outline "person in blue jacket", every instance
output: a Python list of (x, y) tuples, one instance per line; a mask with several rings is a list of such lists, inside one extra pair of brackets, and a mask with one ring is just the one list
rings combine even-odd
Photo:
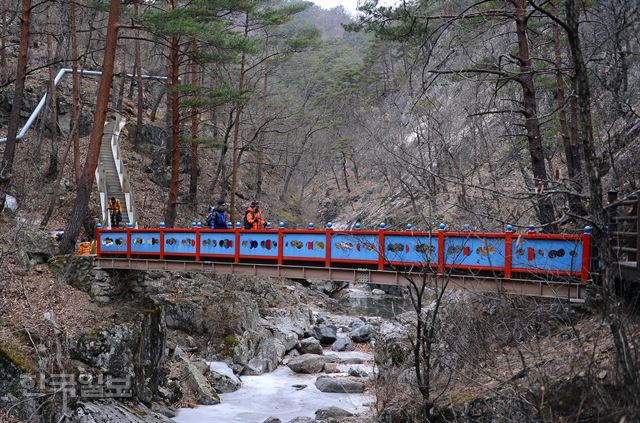
[(207, 224), (210, 229), (227, 229), (226, 214), (226, 202), (222, 199), (217, 201), (217, 207), (210, 207), (209, 213), (207, 219)]

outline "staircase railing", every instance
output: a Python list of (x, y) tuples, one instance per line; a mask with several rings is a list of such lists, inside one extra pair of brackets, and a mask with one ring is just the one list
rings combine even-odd
[(110, 223), (108, 205), (109, 198), (107, 193), (106, 176), (103, 168), (100, 164), (96, 169), (96, 173), (95, 174), (99, 197), (100, 198), (101, 214), (101, 224), (105, 227), (109, 228), (111, 227)]
[(611, 244), (618, 261), (624, 261), (635, 262), (636, 266), (640, 268), (640, 191), (631, 194), (619, 200), (617, 191), (609, 191), (608, 196), (609, 205), (606, 207), (608, 214), (608, 227)]
[[(138, 227), (137, 220), (137, 213), (128, 170), (122, 159), (121, 152), (118, 141), (119, 135), (122, 129), (125, 125), (125, 121), (118, 115), (116, 115), (115, 123), (113, 132), (110, 138), (109, 145), (114, 160), (120, 186), (125, 198), (125, 202), (128, 220), (136, 229)], [(102, 225), (107, 228), (111, 228), (111, 224), (108, 207), (109, 198), (107, 190), (107, 182), (103, 164), (101, 160), (96, 170), (96, 181), (100, 198), (102, 221)]]
[(137, 228), (137, 213), (128, 170), (122, 159), (118, 141), (119, 135), (122, 129), (125, 125), (125, 121), (117, 114), (113, 135), (111, 139), (111, 148), (121, 188), (125, 196), (126, 207), (129, 221), (133, 226)]

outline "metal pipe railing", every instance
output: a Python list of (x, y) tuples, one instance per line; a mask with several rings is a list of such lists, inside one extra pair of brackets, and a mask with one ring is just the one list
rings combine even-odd
[[(24, 138), (36, 119), (46, 102), (47, 96), (46, 91), (36, 106), (25, 124), (16, 136), (16, 140), (20, 140)], [(64, 76), (69, 73), (72, 73), (72, 69), (68, 68), (62, 68), (58, 73), (54, 79), (54, 85), (57, 86)], [(78, 70), (79, 76), (102, 76), (102, 71)], [(142, 79), (163, 81), (167, 81), (168, 77), (164, 76), (148, 75), (140, 75)], [(118, 73), (113, 76), (134, 78), (134, 75), (126, 73)], [(0, 143), (3, 143), (7, 141), (6, 137), (0, 138)]]

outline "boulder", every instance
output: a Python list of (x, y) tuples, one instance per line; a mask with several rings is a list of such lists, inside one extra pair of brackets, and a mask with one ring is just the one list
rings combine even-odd
[(110, 325), (91, 332), (77, 335), (72, 338), (69, 343), (69, 350), (70, 356), (117, 378), (133, 378), (131, 388), (138, 398), (144, 402), (149, 403), (157, 393), (161, 382), (165, 348), (166, 330), (164, 310), (161, 305), (153, 301), (149, 301), (144, 306), (140, 320), (117, 325)]
[(340, 352), (343, 351), (351, 351), (353, 350), (353, 346), (352, 341), (345, 337), (338, 337), (336, 341), (333, 344), (331, 348), (334, 351)]
[(328, 360), (323, 356), (314, 354), (304, 354), (294, 358), (289, 361), (288, 366), (293, 372), (298, 373), (305, 373), (309, 374), (321, 372)]
[(365, 324), (365, 325), (358, 327), (354, 329), (350, 332), (350, 336), (353, 342), (360, 343), (364, 343), (370, 340), (373, 333), (373, 329), (371, 325)]
[(341, 371), (337, 363), (326, 363), (324, 369), (324, 373), (330, 374), (331, 373), (341, 373)]
[(206, 327), (203, 307), (191, 301), (177, 301), (173, 302), (165, 301), (166, 313), (166, 319), (167, 327), (171, 329), (178, 329), (190, 334), (200, 334), (205, 332), (205, 327)]
[(252, 338), (250, 334), (248, 337), (246, 332), (243, 338), (242, 350), (246, 356), (252, 356), (245, 364), (241, 374), (246, 375), (258, 375), (275, 370), (286, 352), (286, 348), (280, 340), (272, 336), (271, 332), (266, 331), (254, 332), (256, 339)]
[(371, 292), (372, 295), (377, 296), (381, 296), (386, 294), (386, 292), (381, 289), (373, 289)]
[(353, 416), (353, 413), (338, 407), (332, 406), (330, 407), (318, 409), (315, 413), (316, 420), (337, 419), (344, 417), (348, 417)]
[(269, 417), (262, 423), (282, 423), (282, 422), (279, 418), (275, 417), (271, 416), (273, 417)]
[(220, 400), (217, 394), (197, 367), (193, 364), (188, 364), (185, 368), (185, 373), (186, 384), (193, 393), (196, 401), (198, 404), (207, 405), (212, 405), (220, 403)]
[(55, 253), (55, 247), (53, 239), (49, 232), (30, 226), (25, 226), (19, 229), (16, 238), (16, 246), (20, 251), (25, 252), (31, 264), (37, 264), (46, 263)]
[(352, 330), (365, 325), (365, 322), (360, 319), (356, 319), (358, 320), (354, 320), (349, 323), (349, 329)]
[(173, 421), (168, 417), (147, 407), (143, 404), (138, 403), (133, 407), (129, 408), (125, 404), (112, 400), (109, 399), (98, 402), (78, 402), (69, 413), (65, 421), (71, 423), (108, 423), (112, 422), (125, 423), (172, 423)]
[(300, 416), (290, 420), (286, 423), (316, 423), (317, 421), (313, 418), (304, 416)]
[(361, 358), (357, 357), (348, 357), (341, 360), (343, 364), (363, 364), (364, 362), (365, 361)]
[(329, 325), (323, 324), (314, 328), (313, 336), (320, 341), (321, 344), (325, 345), (329, 345), (333, 343), (337, 338), (337, 328), (333, 325)]
[(333, 393), (361, 393), (365, 391), (365, 383), (348, 378), (325, 376), (319, 376), (316, 380), (315, 385), (320, 392)]
[(241, 380), (235, 375), (230, 367), (225, 362), (213, 362), (209, 364), (209, 371), (206, 375), (208, 381), (214, 390), (218, 393), (227, 393), (237, 391), (241, 386)]
[(355, 377), (364, 378), (368, 377), (368, 374), (365, 370), (357, 368), (349, 368), (348, 373), (351, 376)]
[(300, 351), (304, 354), (314, 354), (323, 355), (323, 350), (321, 344), (319, 340), (315, 338), (310, 337), (304, 339), (300, 341)]

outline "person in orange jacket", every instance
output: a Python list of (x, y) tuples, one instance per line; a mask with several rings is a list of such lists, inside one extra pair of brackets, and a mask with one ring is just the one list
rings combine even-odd
[(263, 229), (265, 222), (263, 218), (263, 211), (259, 207), (259, 201), (253, 201), (250, 207), (246, 210), (244, 218), (244, 228), (256, 230)]
[(117, 228), (122, 220), (122, 209), (119, 200), (114, 197), (111, 197), (108, 206), (109, 212), (110, 210), (111, 225), (113, 228)]

